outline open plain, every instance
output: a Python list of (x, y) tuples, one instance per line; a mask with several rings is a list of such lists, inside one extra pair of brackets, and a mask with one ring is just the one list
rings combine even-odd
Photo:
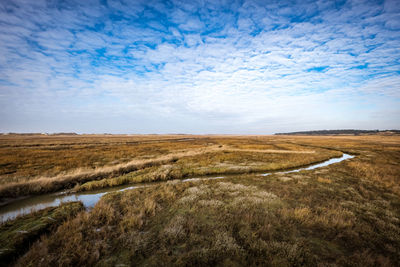
[[(84, 207), (78, 202), (70, 202), (58, 207), (50, 207), (3, 221), (0, 227), (0, 261), (2, 265), (31, 266), (67, 266), (96, 265), (100, 266), (211, 265), (241, 266), (246, 265), (281, 266), (337, 266), (396, 266), (400, 260), (400, 137), (375, 135), (355, 136), (282, 136), (109, 135), (46, 136), (42, 135), (2, 135), (0, 140), (0, 213), (11, 204), (18, 206), (18, 202), (46, 194), (71, 194), (101, 190), (108, 190), (93, 207)], [(296, 171), (302, 167), (342, 157), (344, 153), (354, 157), (324, 167)], [(112, 187), (128, 185), (133, 189), (114, 191)]]

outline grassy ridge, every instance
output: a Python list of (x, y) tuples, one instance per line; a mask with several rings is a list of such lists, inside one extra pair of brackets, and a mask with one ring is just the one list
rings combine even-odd
[(27, 215), (19, 217), (11, 221), (8, 221), (0, 225), (0, 265), (5, 266), (28, 249), (30, 245), (34, 243), (41, 235), (55, 229), (64, 221), (71, 218), (84, 208), (81, 202), (72, 202), (63, 204), (58, 207), (47, 208), (43, 210)]
[(88, 191), (108, 187), (131, 183), (136, 183), (162, 181), (174, 179), (181, 179), (191, 177), (210, 175), (223, 175), (272, 171), (298, 167), (340, 156), (340, 152), (336, 152), (321, 150), (317, 153), (303, 154), (260, 153), (236, 151), (232, 152), (226, 151), (201, 154), (196, 156), (180, 158), (175, 162), (169, 164), (147, 168), (141, 171), (133, 172), (113, 178), (109, 178), (96, 181), (90, 181), (77, 186), (73, 189), (76, 191)]

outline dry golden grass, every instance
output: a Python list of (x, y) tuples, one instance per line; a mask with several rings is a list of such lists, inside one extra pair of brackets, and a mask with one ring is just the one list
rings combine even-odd
[(143, 160), (160, 156), (173, 152), (181, 150), (187, 150), (195, 148), (203, 148), (209, 145), (213, 145), (205, 138), (189, 138), (189, 141), (185, 141), (187, 137), (181, 136), (102, 136), (95, 135), (91, 136), (65, 136), (61, 137), (57, 136), (0, 136), (0, 184), (14, 182), (31, 180), (38, 177), (49, 176), (54, 176), (83, 169), (95, 169), (107, 165), (116, 165), (120, 163), (125, 163), (135, 160)]
[(132, 172), (121, 176), (83, 183), (82, 185), (75, 187), (75, 191), (85, 191), (130, 183), (138, 183), (159, 181), (209, 175), (226, 175), (244, 173), (273, 171), (301, 166), (325, 160), (331, 157), (341, 155), (341, 153), (335, 153), (331, 151), (322, 151), (310, 153), (300, 153), (304, 151), (282, 151), (278, 153), (263, 150), (259, 150), (255, 153), (247, 150), (238, 150), (222, 149), (221, 147), (220, 151), (203, 153), (180, 158), (170, 164), (148, 168), (144, 170), (136, 172)]
[[(11, 170), (14, 173), (0, 176), (0, 201), (4, 201), (24, 195), (48, 193), (77, 186), (89, 181), (104, 179), (98, 182), (91, 182), (77, 189), (86, 190), (132, 182), (144, 182), (187, 177), (197, 175), (239, 173), (274, 170), (304, 165), (324, 160), (328, 158), (341, 155), (337, 152), (316, 148), (310, 149), (290, 144), (286, 144), (273, 139), (253, 137), (246, 139), (239, 137), (207, 137), (195, 136), (191, 138), (160, 136), (159, 140), (131, 137), (110, 137), (109, 143), (105, 142), (108, 137), (101, 136), (85, 137), (61, 137), (31, 137), (17, 137), (17, 141), (8, 136), (1, 149), (1, 153), (10, 155), (0, 157), (3, 173)], [(141, 169), (173, 163), (171, 170), (167, 171), (162, 167), (158, 170), (153, 170), (143, 177), (134, 172)], [(52, 176), (34, 175), (38, 173), (47, 174), (49, 166), (57, 166), (51, 171), (57, 175)], [(104, 159), (101, 166), (93, 167), (98, 161), (99, 155)], [(125, 154), (128, 147), (132, 158), (128, 159)], [(121, 177), (119, 175), (130, 173)]]
[[(19, 259), (17, 266), (94, 266), (154, 266), (223, 265), (234, 266), (253, 265), (276, 266), (396, 266), (400, 261), (400, 191), (398, 186), (400, 177), (400, 137), (381, 136), (339, 137), (254, 136), (250, 137), (225, 137), (211, 137), (207, 143), (211, 143), (219, 149), (232, 149), (236, 151), (215, 151), (182, 157), (161, 166), (153, 166), (124, 175), (80, 185), (89, 189), (120, 183), (163, 180), (197, 174), (237, 172), (241, 170), (244, 174), (232, 175), (223, 180), (201, 180), (183, 183), (176, 181), (105, 195), (91, 212), (83, 212), (61, 225), (56, 232), (35, 243), (25, 256)], [(318, 169), (286, 174), (275, 174), (265, 177), (247, 172), (259, 168), (273, 169), (310, 163), (337, 155), (339, 150), (358, 155), (353, 159)], [(257, 150), (315, 151), (315, 153), (266, 153)]]

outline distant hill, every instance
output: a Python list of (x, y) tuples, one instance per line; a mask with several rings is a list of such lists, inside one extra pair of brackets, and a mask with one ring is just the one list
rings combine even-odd
[(345, 129), (341, 130), (326, 130), (306, 131), (293, 132), (283, 133), (275, 133), (275, 135), (367, 135), (376, 134), (387, 135), (400, 134), (400, 130), (362, 130), (348, 129)]

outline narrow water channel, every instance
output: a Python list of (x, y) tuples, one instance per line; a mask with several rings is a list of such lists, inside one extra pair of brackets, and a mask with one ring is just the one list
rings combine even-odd
[[(39, 210), (44, 208), (57, 206), (64, 202), (81, 201), (86, 208), (92, 208), (98, 202), (101, 197), (107, 193), (128, 190), (141, 187), (146, 187), (162, 183), (169, 182), (164, 180), (164, 182), (148, 183), (134, 185), (130, 184), (115, 187), (111, 187), (93, 191), (72, 193), (53, 193), (35, 196), (33, 196), (15, 201), (0, 208), (0, 223), (10, 219), (13, 219), (18, 216), (30, 213), (35, 210)], [(267, 176), (276, 173), (287, 173), (298, 172), (304, 170), (309, 170), (330, 165), (348, 159), (355, 157), (344, 153), (340, 158), (333, 158), (320, 163), (310, 165), (306, 167), (302, 167), (285, 171), (277, 171), (260, 174), (263, 176)], [(217, 177), (206, 177), (192, 178), (180, 180), (173, 180), (176, 181), (185, 182), (199, 180), (219, 179), (226, 178), (223, 176), (219, 176)]]

